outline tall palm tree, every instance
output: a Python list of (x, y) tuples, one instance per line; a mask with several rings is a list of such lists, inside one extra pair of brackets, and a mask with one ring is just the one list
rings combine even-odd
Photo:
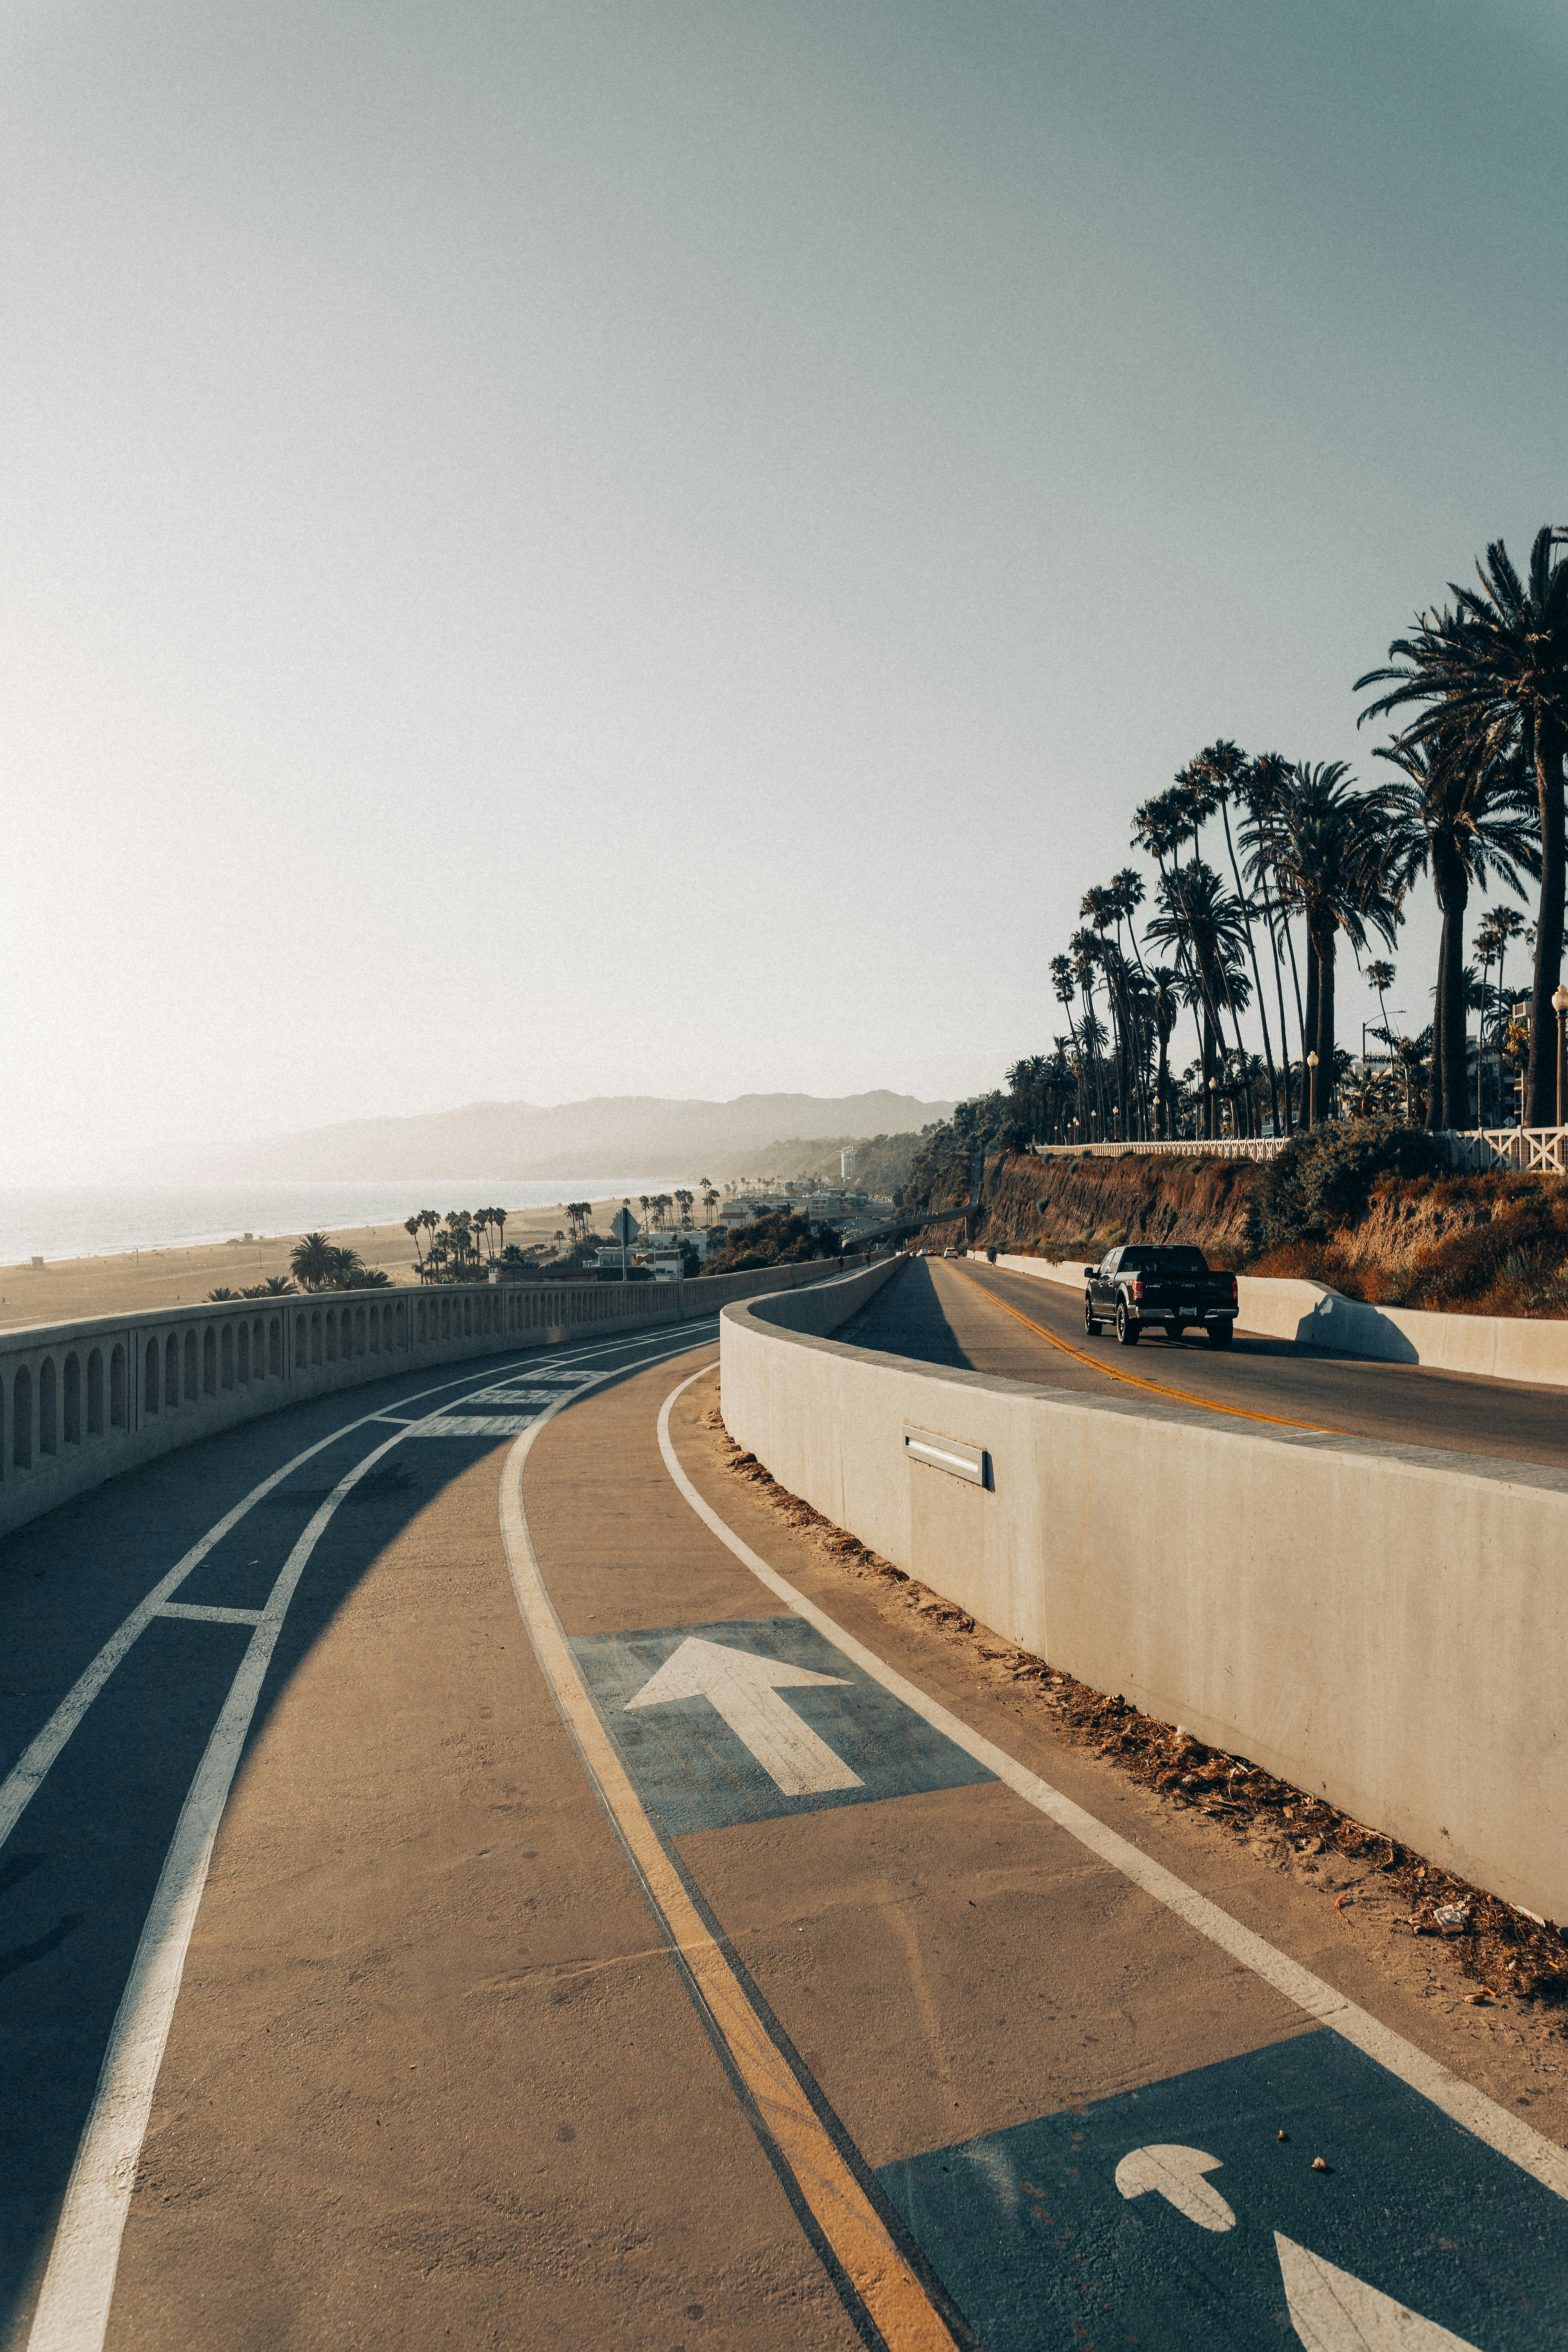
[(1207, 777), (1221, 817), (1237, 901), (1240, 906), (1261, 1026), (1274, 1131), (1280, 1132), (1280, 1101), (1264, 992), (1252, 924), (1252, 911), (1244, 887), (1229, 822), (1229, 806), (1234, 796), (1245, 806), (1252, 775), (1252, 764), (1236, 743), (1222, 738), (1200, 753), (1197, 764)]
[(1076, 1082), (1076, 1124), (1082, 1125), (1086, 1118), (1083, 1054), (1072, 1009), (1077, 992), (1077, 977), (1072, 960), (1066, 955), (1058, 955), (1052, 959), (1049, 969), (1053, 990), (1057, 1000), (1063, 1007), (1068, 1021)]
[(1227, 1050), (1217, 1008), (1223, 999), (1237, 1010), (1244, 1008), (1250, 990), (1243, 969), (1245, 933), (1238, 899), (1226, 893), (1218, 875), (1205, 861), (1194, 859), (1180, 876), (1173, 870), (1159, 885), (1159, 910), (1145, 926), (1146, 935), (1159, 944), (1184, 949), (1190, 971), (1183, 993), (1201, 1001), (1200, 1047), (1205, 1130), (1211, 1138), (1217, 1133), (1217, 1087), (1209, 1087)]
[(405, 1220), (404, 1229), (415, 1242), (419, 1276), (423, 1282), (425, 1270), (423, 1251), (420, 1240), (422, 1223), (420, 1216), (416, 1213)]
[(1392, 822), (1386, 842), (1386, 862), (1400, 888), (1429, 867), (1443, 916), (1427, 1123), (1434, 1129), (1468, 1125), (1468, 1035), (1463, 998), (1463, 928), (1469, 890), (1495, 880), (1521, 895), (1517, 868), (1537, 873), (1541, 860), (1533, 840), (1533, 794), (1515, 756), (1479, 754), (1457, 729), (1429, 735), (1424, 742), (1403, 736), (1375, 754), (1399, 770), (1399, 780), (1386, 791)]
[(1426, 706), (1405, 734), (1424, 745), (1432, 736), (1460, 730), (1478, 753), (1493, 756), (1516, 749), (1533, 770), (1542, 852), (1541, 881), (1526, 1085), (1525, 1123), (1542, 1126), (1554, 1122), (1556, 1018), (1550, 1003), (1562, 974), (1564, 908), (1564, 760), (1568, 753), (1568, 559), (1553, 556), (1554, 531), (1542, 528), (1533, 541), (1527, 583), (1521, 580), (1501, 540), (1490, 543), (1478, 570), (1479, 592), (1450, 583), (1453, 608), (1418, 614), (1412, 635), (1391, 643), (1388, 664), (1357, 680), (1356, 691), (1379, 684), (1389, 688), (1362, 713), (1363, 719), (1415, 705)]
[(1147, 974), (1150, 988), (1149, 1009), (1157, 1045), (1157, 1064), (1155, 1082), (1156, 1133), (1160, 1139), (1171, 1139), (1174, 1125), (1168, 1057), (1168, 1050), (1178, 1013), (1181, 975), (1174, 968), (1162, 964), (1152, 967)]
[(493, 1207), (490, 1211), (490, 1223), (496, 1235), (498, 1249), (504, 1244), (504, 1233), (509, 1213), (504, 1208)]
[(1368, 926), (1391, 945), (1398, 919), (1398, 906), (1385, 878), (1388, 788), (1358, 791), (1344, 761), (1297, 765), (1245, 826), (1243, 838), (1253, 857), (1268, 860), (1283, 902), (1303, 913), (1310, 950), (1307, 1009), (1309, 1034), (1303, 1036), (1302, 1061), (1315, 1050), (1321, 1072), (1316, 1114), (1325, 1116), (1335, 1078), (1335, 943), (1342, 931), (1359, 956), (1367, 944)]

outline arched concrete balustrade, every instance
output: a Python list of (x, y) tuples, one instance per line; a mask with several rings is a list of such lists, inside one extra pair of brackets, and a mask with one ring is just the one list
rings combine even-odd
[(494, 1354), (513, 1347), (543, 1347), (710, 1314), (728, 1300), (821, 1280), (837, 1268), (815, 1263), (753, 1274), (636, 1286), (505, 1284), (204, 1305), (0, 1333), (0, 1534), (126, 1468), (230, 1424), (309, 1397), (380, 1379), (405, 1369)]

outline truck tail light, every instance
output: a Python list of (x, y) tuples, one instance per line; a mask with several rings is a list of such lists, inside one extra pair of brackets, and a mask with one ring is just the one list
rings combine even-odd
[(1238, 1292), (1237, 1279), (1234, 1275), (1230, 1278), (1230, 1293), (1233, 1305), (1238, 1303)]
[(1142, 1302), (1144, 1296), (1144, 1287), (1142, 1277), (1134, 1278), (1132, 1286), (1132, 1297), (1135, 1302)]

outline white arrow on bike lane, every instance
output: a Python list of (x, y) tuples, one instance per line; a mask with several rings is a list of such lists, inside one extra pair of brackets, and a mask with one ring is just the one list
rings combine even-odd
[(833, 1685), (847, 1686), (847, 1678), (821, 1673), (696, 1636), (688, 1636), (626, 1707), (626, 1711), (665, 1705), (691, 1696), (704, 1696), (785, 1795), (799, 1796), (861, 1787), (864, 1782), (777, 1695), (781, 1687)]

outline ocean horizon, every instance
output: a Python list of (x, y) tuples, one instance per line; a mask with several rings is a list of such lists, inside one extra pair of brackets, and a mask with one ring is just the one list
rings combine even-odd
[(62, 1186), (0, 1187), (0, 1265), (27, 1265), (36, 1255), (48, 1262), (201, 1245), (251, 1234), (264, 1239), (401, 1223), (419, 1210), (499, 1206), (511, 1213), (581, 1199), (601, 1201), (696, 1188), (696, 1181), (636, 1176), (542, 1180), (472, 1179), (196, 1186)]

